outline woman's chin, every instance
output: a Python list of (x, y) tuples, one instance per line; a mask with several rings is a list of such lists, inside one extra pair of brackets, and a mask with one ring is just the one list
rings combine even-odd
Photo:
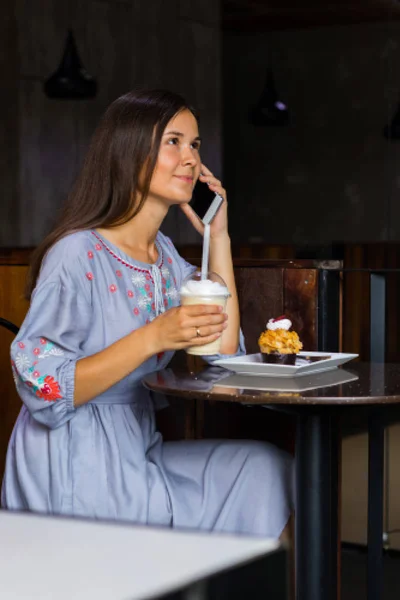
[(180, 206), (187, 205), (191, 202), (192, 198), (192, 196), (188, 197), (184, 197), (171, 199), (171, 204), (174, 204)]

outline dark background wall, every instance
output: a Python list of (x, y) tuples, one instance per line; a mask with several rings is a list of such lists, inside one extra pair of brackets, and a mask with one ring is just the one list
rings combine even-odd
[[(66, 196), (77, 173), (93, 129), (109, 103), (121, 94), (138, 85), (170, 88), (181, 93), (198, 108), (201, 114), (202, 135), (206, 139), (203, 158), (217, 172), (221, 172), (221, 108), (220, 15), (219, 1), (209, 0), (71, 0), (64, 2), (57, 0), (5, 0), (0, 27), (0, 62), (4, 79), (1, 93), (0, 145), (1, 163), (0, 246), (28, 246), (37, 244), (54, 221), (57, 210)], [(95, 99), (86, 101), (52, 100), (44, 96), (42, 83), (59, 65), (69, 25), (73, 29), (81, 59), (88, 72), (97, 78), (99, 92)], [(179, 244), (198, 239), (177, 211), (172, 211), (164, 228)]]
[[(251, 1), (235, 0), (74, 0), (64, 3), (53, 0), (4, 0), (3, 15), (0, 25), (0, 64), (4, 79), (0, 101), (0, 169), (1, 191), (0, 214), (0, 246), (29, 246), (37, 244), (53, 222), (81, 164), (90, 136), (103, 111), (114, 98), (137, 85), (164, 86), (182, 93), (200, 110), (204, 161), (223, 178), (229, 193), (231, 233), (235, 241), (327, 246), (334, 241), (400, 240), (398, 197), (400, 186), (399, 160), (400, 142), (389, 143), (382, 135), (383, 127), (393, 115), (400, 97), (400, 7), (387, 0), (329, 2), (329, 12), (319, 0), (308, 0), (300, 6), (291, 0)], [(73, 28), (81, 58), (88, 71), (98, 79), (99, 93), (93, 101), (52, 101), (43, 94), (43, 80), (55, 71), (60, 61), (68, 27)], [(248, 110), (260, 97), (267, 66), (272, 69), (281, 99), (289, 105), (291, 124), (281, 129), (256, 127), (249, 122)], [(201, 240), (178, 211), (171, 211), (163, 228), (180, 245)], [(250, 11), (264, 10), (263, 20), (253, 13), (251, 32), (243, 26)]]
[[(361, 241), (400, 240), (399, 196), (400, 188), (400, 142), (388, 142), (383, 136), (383, 127), (393, 115), (400, 98), (400, 23), (387, 22), (341, 25), (246, 34), (227, 32), (224, 37), (223, 67), (224, 77), (224, 166), (233, 214), (231, 221), (234, 238), (271, 243), (328, 244), (332, 241)], [(259, 100), (267, 67), (272, 69), (281, 99), (288, 105), (291, 115), (290, 125), (283, 128), (254, 126), (249, 122), (248, 109)]]

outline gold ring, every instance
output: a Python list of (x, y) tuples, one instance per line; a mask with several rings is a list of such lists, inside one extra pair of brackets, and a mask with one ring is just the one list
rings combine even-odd
[(196, 328), (196, 335), (197, 337), (201, 337), (200, 331), (199, 328)]

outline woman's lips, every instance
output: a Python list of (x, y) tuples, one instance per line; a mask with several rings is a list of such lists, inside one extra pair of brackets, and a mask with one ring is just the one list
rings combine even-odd
[(187, 176), (175, 176), (179, 179), (187, 183), (193, 184), (193, 177)]

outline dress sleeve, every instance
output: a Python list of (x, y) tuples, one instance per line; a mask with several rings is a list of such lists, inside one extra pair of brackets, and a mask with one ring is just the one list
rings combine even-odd
[(66, 282), (61, 279), (39, 285), (34, 294), (29, 311), (11, 347), (11, 355), (14, 378), (19, 395), (29, 411), (36, 420), (50, 428), (57, 428), (73, 417), (75, 412), (74, 399), (75, 368), (77, 360), (83, 357), (82, 344), (87, 339), (91, 318), (90, 303), (71, 282)]
[(188, 277), (196, 271), (199, 269), (195, 266), (191, 264), (184, 259), (179, 255), (179, 263), (181, 275), (181, 282), (182, 282)]

